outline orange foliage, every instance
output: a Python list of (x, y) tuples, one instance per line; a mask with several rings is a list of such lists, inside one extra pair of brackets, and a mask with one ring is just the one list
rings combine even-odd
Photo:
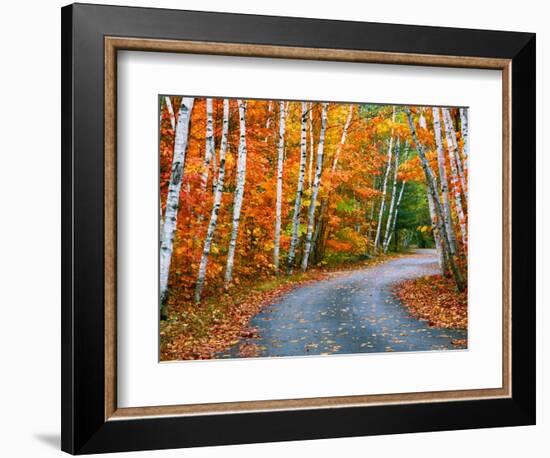
[[(380, 182), (387, 159), (387, 141), (392, 132), (413, 152), (414, 146), (403, 113), (391, 122), (391, 107), (382, 107), (376, 116), (367, 116), (357, 107), (344, 145), (340, 149), (338, 166), (334, 174), (330, 172), (350, 105), (329, 103), (322, 177), (318, 200), (329, 199), (326, 248), (330, 251), (360, 254), (366, 251), (368, 239), (367, 231), (376, 223), (368, 218), (368, 211), (380, 197)], [(261, 100), (248, 100), (246, 122), (247, 161), (246, 180), (234, 267), (234, 282), (272, 276), (274, 272), (272, 262), (274, 243), (277, 153), (279, 109), (278, 103)], [(197, 98), (192, 112), (188, 142), (169, 280), (169, 291), (177, 290), (179, 299), (191, 300), (194, 288), (213, 201), (213, 182), (216, 161), (211, 162), (206, 190), (201, 189), (206, 137), (206, 102), (204, 98)], [(216, 231), (209, 257), (206, 275), (205, 297), (221, 293), (232, 222), (232, 214), (236, 175), (236, 160), (239, 138), (238, 108), (236, 100), (231, 100), (225, 183)], [(286, 124), (283, 187), (281, 249), (283, 260), (289, 245), (292, 215), (299, 172), (300, 152), (300, 102), (289, 102)], [(160, 131), (160, 205), (164, 213), (174, 145), (174, 134), (167, 108), (162, 103)], [(424, 182), (424, 175), (417, 155), (409, 153), (400, 163), (398, 179)], [(434, 136), (430, 128), (431, 118), (430, 110), (424, 110), (428, 128), (418, 128), (418, 137), (430, 150), (428, 156), (436, 171)], [(213, 99), (215, 151), (218, 155), (222, 132), (223, 99)], [(311, 194), (307, 165), (300, 223), (305, 226)], [(313, 135), (315, 150), (319, 139), (321, 119), (320, 103), (313, 103)], [(181, 97), (171, 96), (176, 119)], [(416, 117), (421, 111), (413, 106), (412, 111)], [(311, 153), (308, 128), (308, 160)]]
[(466, 329), (468, 321), (467, 298), (467, 290), (461, 293), (457, 292), (455, 285), (451, 279), (438, 275), (433, 276), (428, 276), (406, 281), (396, 287), (395, 292), (405, 306), (407, 306), (413, 315), (428, 321), (430, 326), (434, 326), (446, 328), (455, 328)]

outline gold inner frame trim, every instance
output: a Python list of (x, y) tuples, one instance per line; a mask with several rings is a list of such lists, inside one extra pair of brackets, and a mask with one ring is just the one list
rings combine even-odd
[[(511, 209), (511, 60), (487, 58), (378, 52), (368, 51), (222, 43), (114, 37), (105, 37), (104, 122), (105, 186), (104, 201), (105, 223), (105, 286), (105, 421), (136, 419), (147, 417), (222, 414), (282, 410), (294, 410), (364, 406), (503, 398), (511, 397)], [(370, 63), (502, 70), (502, 124), (503, 242), (502, 339), (502, 387), (498, 388), (371, 395), (362, 395), (257, 401), (118, 408), (117, 401), (116, 268), (117, 227), (116, 223), (117, 189), (116, 145), (117, 99), (117, 50), (236, 56)]]

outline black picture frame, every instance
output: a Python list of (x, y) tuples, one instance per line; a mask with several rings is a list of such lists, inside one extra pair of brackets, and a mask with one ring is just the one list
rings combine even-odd
[[(535, 252), (535, 34), (524, 33), (310, 19), (79, 4), (62, 7), (62, 422), (62, 450), (77, 454), (357, 436), (535, 424)], [(511, 59), (512, 227), (512, 349), (511, 354), (512, 396), (508, 398), (263, 412), (105, 420), (104, 225), (104, 40), (106, 36), (270, 45), (417, 54)]]

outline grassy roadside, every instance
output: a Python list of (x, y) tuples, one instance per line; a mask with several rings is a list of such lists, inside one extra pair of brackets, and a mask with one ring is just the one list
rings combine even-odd
[(282, 275), (256, 280), (244, 281), (237, 285), (233, 285), (229, 292), (220, 291), (198, 305), (188, 300), (182, 300), (177, 291), (173, 292), (167, 305), (168, 318), (160, 322), (160, 344), (161, 361), (200, 359), (209, 359), (215, 354), (228, 348), (244, 337), (252, 337), (256, 331), (248, 326), (250, 319), (283, 294), (301, 285), (328, 278), (331, 274), (373, 266), (404, 254), (392, 254), (369, 259), (338, 258), (325, 265), (313, 268), (304, 273), (298, 271), (291, 275)]

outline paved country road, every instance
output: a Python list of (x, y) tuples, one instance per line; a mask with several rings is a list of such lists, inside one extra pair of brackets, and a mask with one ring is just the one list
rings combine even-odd
[(465, 345), (454, 345), (452, 340), (468, 338), (466, 330), (452, 330), (428, 327), (427, 322), (415, 319), (392, 293), (392, 285), (404, 280), (437, 273), (437, 260), (435, 250), (417, 250), (414, 254), (388, 261), (378, 265), (344, 273), (335, 273), (330, 278), (296, 288), (266, 307), (250, 321), (250, 328), (257, 328), (257, 336), (243, 339), (227, 351), (216, 357), (221, 358), (247, 356), (264, 357), (377, 352), (429, 351), (433, 350), (464, 349)]

